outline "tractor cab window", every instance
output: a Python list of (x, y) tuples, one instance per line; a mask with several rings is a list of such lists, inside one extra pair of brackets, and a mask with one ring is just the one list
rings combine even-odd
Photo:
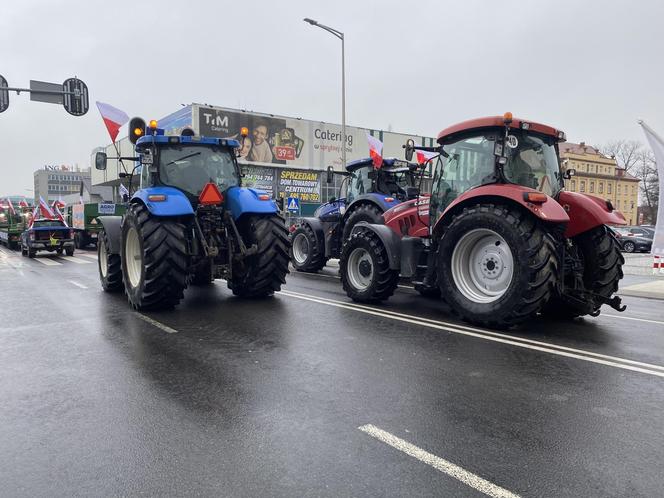
[(348, 179), (346, 194), (346, 200), (348, 204), (361, 195), (372, 192), (372, 180), (369, 176), (369, 172), (373, 171), (373, 166), (368, 166), (362, 167), (352, 171)]
[(377, 171), (377, 190), (383, 193), (390, 194), (401, 200), (405, 200), (407, 187), (414, 187), (416, 182), (414, 175), (408, 167), (404, 167), (389, 169), (385, 169), (384, 167)]
[(448, 156), (440, 155), (435, 167), (430, 204), (431, 219), (434, 223), (451, 203), (460, 195), (474, 187), (490, 183), (495, 183), (495, 161), (494, 150), (495, 136), (481, 135), (467, 137), (454, 143), (448, 144), (443, 147)]
[(510, 182), (532, 188), (554, 197), (558, 194), (562, 187), (562, 179), (560, 168), (553, 138), (513, 131), (508, 145), (505, 149), (508, 160), (503, 169), (506, 180)]
[(161, 182), (166, 185), (178, 188), (190, 194), (198, 196), (207, 183), (215, 183), (222, 192), (230, 187), (239, 185), (239, 177), (233, 153), (230, 149), (197, 145), (174, 146), (162, 147), (159, 152), (159, 177)]

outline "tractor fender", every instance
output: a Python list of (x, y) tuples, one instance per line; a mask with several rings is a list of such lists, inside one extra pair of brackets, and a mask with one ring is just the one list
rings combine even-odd
[[(343, 218), (347, 219), (349, 215), (353, 211), (355, 207), (361, 204), (372, 204), (378, 207), (383, 212), (384, 212), (400, 203), (400, 201), (394, 197), (378, 193), (371, 193), (369, 194), (364, 194), (356, 198), (350, 203), (346, 205)], [(393, 199), (392, 201), (388, 201), (385, 199)]]
[(363, 230), (369, 230), (373, 232), (378, 236), (386, 250), (389, 262), (389, 268), (392, 270), (400, 270), (401, 264), (401, 239), (388, 227), (384, 225), (371, 224), (365, 221), (360, 221), (352, 229), (351, 235)]
[(601, 225), (625, 225), (628, 223), (621, 212), (613, 210), (606, 201), (600, 198), (579, 193), (563, 191), (560, 195), (559, 202), (568, 214), (570, 218), (570, 221), (566, 228), (565, 237), (570, 238)]
[(298, 224), (307, 225), (310, 227), (315, 234), (318, 242), (324, 241), (324, 228), (322, 222), (318, 218), (308, 217), (298, 218)]
[(520, 207), (546, 223), (563, 224), (570, 222), (570, 218), (564, 208), (554, 199), (548, 196), (546, 202), (539, 204), (527, 202), (524, 198), (524, 194), (531, 192), (538, 193), (542, 192), (523, 186), (507, 184), (490, 184), (470, 189), (458, 197), (448, 206), (443, 214), (435, 224), (434, 233), (438, 233), (441, 228), (449, 223), (454, 215), (462, 210), (465, 206), (481, 203), (500, 203)]
[(107, 237), (109, 247), (107, 247), (107, 252), (110, 254), (120, 254), (121, 250), (121, 227), (123, 216), (99, 216), (98, 219), (102, 225)]
[[(183, 192), (173, 187), (160, 186), (156, 186), (142, 189), (136, 192), (130, 201), (133, 203), (140, 202), (145, 205), (152, 216), (172, 216), (193, 215), (194, 211), (189, 200)], [(150, 200), (150, 196), (157, 196), (165, 195), (164, 201), (156, 201)]]
[(271, 214), (278, 213), (279, 211), (276, 203), (266, 191), (251, 188), (237, 187), (231, 187), (225, 193), (225, 202), (235, 220), (239, 219), (242, 215), (247, 213), (260, 214)]

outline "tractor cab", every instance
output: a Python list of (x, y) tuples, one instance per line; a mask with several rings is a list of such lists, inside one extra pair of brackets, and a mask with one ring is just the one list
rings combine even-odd
[(234, 140), (188, 136), (170, 137), (157, 135), (144, 137), (137, 141), (136, 149), (140, 162), (140, 181), (141, 189), (152, 187), (170, 187), (181, 190), (195, 206), (205, 186), (210, 183), (214, 184), (220, 192), (239, 186), (241, 176), (235, 154), (235, 148), (239, 147), (239, 143)]
[(465, 122), (443, 130), (438, 136), (440, 154), (435, 165), (430, 206), (430, 219), (434, 224), (454, 201), (469, 190), (491, 184), (511, 184), (529, 188), (555, 199), (564, 187), (564, 177), (560, 167), (557, 143), (565, 139), (564, 133), (547, 126), (513, 119), (509, 114), (503, 117), (482, 118)]
[(345, 197), (348, 204), (363, 195), (374, 193), (379, 193), (394, 197), (400, 201), (406, 200), (408, 196), (408, 189), (416, 186), (416, 173), (417, 165), (393, 158), (384, 158), (381, 166), (376, 167), (372, 159), (367, 158), (351, 162), (347, 165), (348, 179)]

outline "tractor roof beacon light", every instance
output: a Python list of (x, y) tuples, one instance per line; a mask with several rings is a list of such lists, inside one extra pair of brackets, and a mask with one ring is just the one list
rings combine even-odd
[(513, 116), (511, 112), (505, 112), (503, 116), (503, 120), (505, 125), (508, 126), (512, 123), (513, 119)]
[(145, 135), (146, 127), (146, 123), (141, 117), (135, 117), (130, 120), (129, 127), (129, 139), (132, 144), (136, 144), (138, 139)]

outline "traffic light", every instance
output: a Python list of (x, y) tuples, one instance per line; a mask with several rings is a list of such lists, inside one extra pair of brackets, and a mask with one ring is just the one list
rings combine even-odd
[(132, 144), (136, 144), (137, 140), (143, 136), (145, 136), (146, 130), (146, 123), (141, 117), (135, 117), (130, 120), (129, 125), (129, 139)]

